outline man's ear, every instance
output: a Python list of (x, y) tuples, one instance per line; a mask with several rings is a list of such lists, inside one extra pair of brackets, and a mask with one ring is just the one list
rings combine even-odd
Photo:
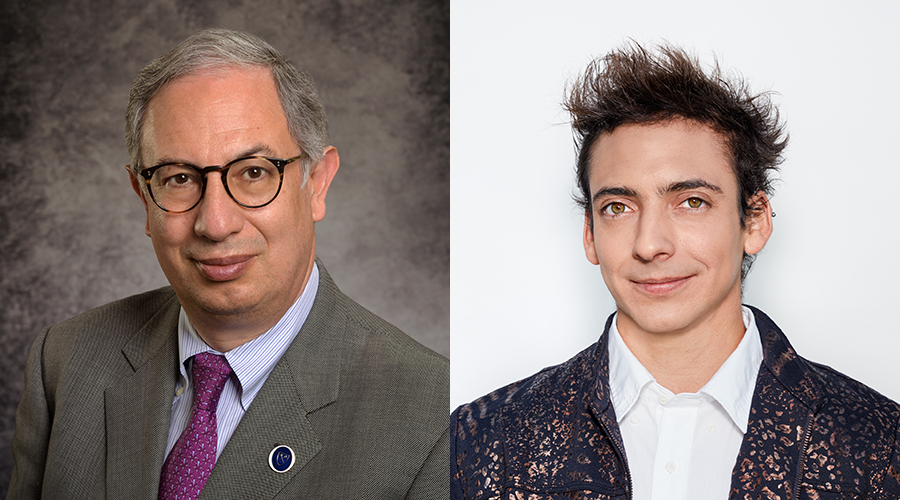
[(148, 237), (150, 236), (149, 223), (149, 207), (144, 193), (142, 187), (143, 182), (133, 170), (130, 165), (126, 165), (125, 169), (128, 172), (132, 188), (142, 201), (147, 216), (145, 224), (145, 233)]
[(312, 198), (311, 202), (313, 221), (318, 222), (324, 218), (326, 210), (325, 200), (328, 189), (339, 168), (339, 156), (336, 148), (329, 146), (325, 148), (323, 158), (318, 164), (313, 165), (307, 181), (310, 185)]
[(591, 220), (591, 216), (589, 209), (585, 211), (583, 233), (583, 241), (585, 254), (589, 262), (595, 265), (599, 265), (599, 259), (597, 254), (593, 232), (593, 225)]
[(763, 191), (759, 191), (749, 200), (749, 206), (753, 208), (745, 218), (744, 237), (744, 252), (751, 255), (755, 255), (763, 249), (772, 233), (773, 229), (773, 214), (770, 203), (766, 195)]

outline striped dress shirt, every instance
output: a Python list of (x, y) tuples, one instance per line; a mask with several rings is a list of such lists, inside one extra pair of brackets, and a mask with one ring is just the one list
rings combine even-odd
[(194, 355), (204, 352), (224, 355), (234, 373), (226, 383), (217, 407), (218, 436), (216, 455), (217, 460), (237, 426), (274, 367), (295, 338), (310, 312), (318, 289), (319, 271), (315, 263), (303, 292), (277, 324), (260, 336), (223, 354), (209, 347), (199, 336), (191, 325), (183, 308), (180, 313), (178, 333), (180, 372), (173, 401), (166, 453), (168, 455), (189, 421), (193, 398), (193, 391), (190, 374)]

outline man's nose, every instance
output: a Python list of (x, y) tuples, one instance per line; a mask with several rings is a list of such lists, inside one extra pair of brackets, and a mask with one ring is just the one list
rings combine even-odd
[(637, 232), (634, 243), (633, 254), (637, 259), (646, 262), (661, 258), (665, 258), (673, 254), (675, 249), (674, 241), (671, 234), (673, 221), (664, 213), (653, 209), (642, 212), (637, 224)]
[(242, 209), (229, 195), (225, 188), (221, 172), (209, 172), (207, 176), (205, 191), (202, 199), (197, 208), (198, 212), (194, 227), (197, 234), (214, 241), (222, 241), (232, 234), (240, 232), (243, 227), (244, 221)]

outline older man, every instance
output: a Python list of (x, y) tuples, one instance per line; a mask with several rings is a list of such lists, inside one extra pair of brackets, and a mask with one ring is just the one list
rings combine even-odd
[(43, 331), (35, 341), (28, 359), (25, 392), (17, 414), (13, 450), (16, 461), (8, 498), (446, 498), (448, 462), (448, 362), (343, 295), (315, 256), (315, 224), (325, 216), (325, 196), (340, 163), (336, 149), (327, 145), (327, 121), (311, 78), (259, 38), (227, 30), (208, 30), (195, 35), (145, 68), (133, 84), (127, 115), (126, 141), (131, 157), (130, 182), (146, 208), (146, 229), (170, 286), (103, 306)]
[(570, 498), (656, 500), (717, 499), (900, 499), (900, 405), (832, 369), (800, 358), (775, 323), (761, 311), (741, 304), (742, 280), (773, 231), (770, 182), (788, 138), (767, 95), (751, 93), (744, 81), (730, 81), (720, 71), (705, 72), (698, 61), (679, 49), (666, 46), (655, 53), (633, 44), (594, 61), (574, 86), (567, 101), (579, 152), (576, 170), (584, 213), (583, 242), (587, 260), (598, 266), (616, 305), (596, 343), (567, 361), (460, 407), (455, 414), (451, 499)]

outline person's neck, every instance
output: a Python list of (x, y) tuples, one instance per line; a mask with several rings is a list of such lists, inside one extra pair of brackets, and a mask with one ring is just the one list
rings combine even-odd
[(746, 330), (744, 326), (741, 309), (739, 307), (731, 311), (717, 314), (680, 330), (667, 332), (649, 332), (643, 329), (629, 317), (620, 311), (617, 317), (617, 328), (624, 342), (637, 359), (654, 377), (659, 384), (675, 394), (684, 393), (696, 393), (709, 381), (740, 343)]
[(193, 325), (196, 332), (204, 342), (217, 352), (226, 353), (231, 350), (255, 339), (261, 336), (275, 325), (280, 318), (278, 318), (273, 321), (265, 323), (253, 322), (255, 323), (237, 322), (235, 321), (218, 323), (214, 326), (206, 325), (199, 327)]

